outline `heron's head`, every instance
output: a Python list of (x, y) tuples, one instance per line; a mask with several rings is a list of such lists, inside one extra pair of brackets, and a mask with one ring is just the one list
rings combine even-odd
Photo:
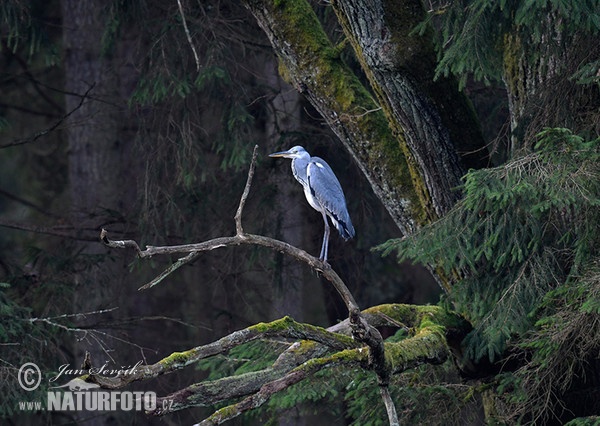
[(276, 152), (268, 155), (271, 157), (280, 157), (293, 159), (305, 157), (310, 157), (307, 151), (301, 146), (295, 146), (286, 151)]

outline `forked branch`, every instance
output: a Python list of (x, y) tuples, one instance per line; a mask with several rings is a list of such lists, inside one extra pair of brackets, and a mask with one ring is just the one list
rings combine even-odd
[[(201, 252), (222, 248), (246, 244), (263, 246), (286, 254), (305, 263), (322, 274), (322, 276), (332, 284), (346, 305), (349, 313), (349, 319), (354, 339), (368, 347), (368, 367), (376, 373), (379, 378), (380, 386), (387, 387), (389, 382), (390, 369), (386, 361), (382, 335), (364, 319), (353, 296), (343, 281), (329, 264), (285, 242), (263, 236), (245, 233), (242, 224), (242, 214), (250, 189), (254, 173), (258, 147), (255, 146), (246, 184), (235, 216), (236, 234), (230, 237), (222, 237), (198, 243), (173, 246), (148, 246), (142, 250), (134, 240), (110, 240), (107, 231), (103, 229), (100, 235), (101, 240), (106, 246), (114, 248), (132, 248), (141, 259), (157, 255), (185, 254), (154, 279), (139, 289), (143, 290), (155, 286), (180, 267), (195, 260)], [(272, 394), (310, 375), (319, 366), (328, 365), (328, 361), (320, 361), (310, 368), (307, 363), (313, 363), (314, 359), (303, 363), (301, 368), (289, 372), (271, 382), (262, 384), (260, 389), (233, 407), (231, 412), (239, 413), (257, 407), (257, 401), (263, 401)], [(128, 381), (139, 380), (150, 375), (164, 374), (165, 359), (158, 366), (150, 366), (140, 370), (140, 373), (127, 379)], [(175, 358), (166, 362), (170, 367), (181, 368), (197, 359), (195, 355), (187, 357), (182, 362), (181, 353), (171, 355)], [(383, 398), (388, 414), (396, 413), (391, 398)], [(123, 385), (122, 379), (115, 384), (96, 377), (97, 382), (106, 387)], [(226, 420), (222, 413), (215, 418), (216, 423), (212, 420), (205, 424), (221, 424), (221, 419)], [(389, 424), (396, 424), (397, 420), (391, 416)], [(151, 414), (160, 415), (165, 413), (161, 411)], [(307, 337), (295, 336), (301, 340)], [(345, 349), (355, 347), (349, 344)], [(190, 406), (183, 402), (182, 407)], [(356, 352), (362, 356), (363, 352)], [(383, 391), (382, 396), (387, 395)]]

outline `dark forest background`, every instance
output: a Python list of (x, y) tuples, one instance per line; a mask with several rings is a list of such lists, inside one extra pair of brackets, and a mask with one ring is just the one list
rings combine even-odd
[[(113, 239), (134, 239), (142, 246), (192, 243), (235, 234), (234, 217), (246, 179), (254, 145), (258, 145), (258, 162), (243, 220), (246, 231), (283, 240), (316, 256), (322, 239), (322, 216), (310, 208), (286, 161), (267, 158), (269, 153), (300, 145), (329, 162), (343, 186), (357, 235), (348, 244), (332, 232), (328, 260), (363, 307), (392, 303), (425, 305), (447, 300), (437, 282), (419, 262), (428, 263), (427, 248), (444, 252), (444, 244), (416, 242), (414, 252), (396, 259), (372, 248), (403, 236), (351, 156), (316, 109), (290, 82), (251, 11), (235, 0), (189, 2), (148, 0), (140, 1), (10, 0), (0, 3), (0, 389), (0, 415), (9, 424), (192, 424), (213, 411), (202, 407), (182, 411), (160, 419), (149, 419), (142, 413), (23, 413), (16, 407), (24, 395), (16, 380), (16, 372), (25, 361), (38, 363), (45, 379), (55, 376), (60, 365), (79, 367), (88, 351), (94, 364), (116, 369), (159, 360), (172, 353), (208, 343), (239, 329), (286, 316), (325, 328), (347, 318), (346, 308), (333, 289), (313, 270), (291, 258), (259, 246), (210, 250), (148, 291), (137, 290), (178, 258), (155, 257), (149, 261), (137, 259), (133, 252), (106, 248), (99, 239), (101, 229), (107, 229)], [(509, 96), (506, 79), (471, 71), (466, 65), (460, 85), (477, 115), (485, 146), (478, 157), (490, 169), (517, 158), (534, 145), (535, 134), (523, 141), (511, 122), (518, 105)], [(406, 414), (437, 403), (455, 407), (452, 421), (479, 424), (511, 409), (508, 402), (490, 414), (484, 401), (490, 386), (506, 395), (518, 387), (512, 379), (487, 379), (474, 391), (463, 386), (448, 364), (431, 373), (418, 369), (413, 379), (448, 384), (429, 391), (417, 390), (411, 400), (412, 375), (401, 380)], [(298, 404), (279, 401), (279, 408), (234, 420), (233, 424), (325, 425), (376, 424), (368, 403), (352, 404), (361, 398), (362, 389), (345, 388), (347, 396), (325, 395), (326, 383), (320, 383), (322, 395), (304, 396)], [(572, 123), (587, 141), (597, 141), (598, 89), (597, 45), (579, 75), (580, 83), (590, 85), (589, 103), (582, 105)], [(330, 40), (338, 47), (341, 58), (367, 87), (369, 82), (328, 2), (310, 2)], [(216, 365), (203, 365), (127, 389), (152, 389), (162, 396), (206, 378)], [(597, 197), (585, 206), (586, 264), (594, 265), (597, 228)], [(488, 309), (469, 318), (476, 322), (487, 315), (499, 296), (486, 294), (486, 285), (504, 274), (499, 266), (492, 278), (480, 279), (472, 309)], [(542, 295), (568, 281), (566, 275), (534, 295), (523, 317), (554, 309), (538, 303)], [(510, 329), (503, 334), (501, 347), (488, 350), (492, 364), (502, 352), (506, 361), (518, 351), (504, 346), (507, 335), (523, 331)], [(584, 359), (598, 383), (596, 341)], [(591, 330), (598, 330), (599, 303), (585, 310)], [(561, 219), (578, 206), (551, 203), (545, 208), (559, 207)], [(596, 35), (600, 22), (586, 23), (575, 29)], [(551, 295), (552, 301), (577, 299), (568, 290)], [(487, 180), (473, 175), (466, 182), (482, 188)], [(598, 287), (596, 272), (582, 292)], [(597, 169), (588, 176), (596, 195)], [(462, 71), (446, 64), (446, 75)], [(46, 387), (26, 398), (43, 397)], [(434, 23), (446, 37), (450, 28)], [(496, 210), (513, 208), (511, 199)], [(591, 143), (576, 146), (597, 152)], [(462, 307), (472, 302), (462, 293)]]
[[(234, 234), (233, 219), (245, 182), (254, 144), (259, 146), (258, 166), (244, 218), (247, 231), (278, 238), (317, 254), (322, 240), (322, 217), (309, 207), (286, 162), (267, 158), (267, 154), (299, 144), (329, 162), (342, 182), (358, 237), (347, 244), (332, 234), (329, 258), (363, 307), (386, 302), (436, 303), (440, 290), (426, 271), (371, 252), (372, 247), (400, 234), (355, 165), (315, 110), (278, 75), (277, 61), (267, 40), (248, 11), (235, 1), (195, 5), (186, 18), (193, 31), (200, 69), (185, 35), (176, 2), (9, 2), (2, 6), (5, 19), (14, 19), (12, 33), (4, 33), (1, 59), (0, 257), (5, 315), (27, 319), (7, 329), (2, 349), (4, 375), (12, 375), (22, 362), (35, 361), (49, 378), (64, 363), (78, 369), (87, 350), (96, 364), (116, 368), (152, 361), (176, 351), (208, 342), (251, 324), (287, 316), (325, 327), (345, 318), (345, 307), (331, 288), (303, 264), (265, 249), (244, 247), (210, 252), (148, 292), (136, 290), (169, 264), (169, 259), (155, 259), (150, 263), (136, 260), (133, 253), (122, 253), (103, 247), (99, 238), (101, 227), (109, 230), (113, 238), (131, 238), (148, 245), (181, 244)], [(163, 394), (200, 380), (202, 371), (162, 381), (156, 391)], [(7, 380), (3, 391), (13, 396), (21, 391), (14, 380)], [(15, 410), (14, 400), (6, 400), (5, 411)], [(331, 33), (342, 38), (331, 17)]]

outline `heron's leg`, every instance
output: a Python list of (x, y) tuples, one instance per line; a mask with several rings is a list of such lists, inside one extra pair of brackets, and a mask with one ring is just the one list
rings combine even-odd
[(324, 230), (324, 234), (321, 251), (319, 259), (327, 263), (328, 245), (329, 237), (330, 233), (330, 229), (326, 214), (325, 212), (322, 212), (322, 214), (324, 221), (325, 226)]

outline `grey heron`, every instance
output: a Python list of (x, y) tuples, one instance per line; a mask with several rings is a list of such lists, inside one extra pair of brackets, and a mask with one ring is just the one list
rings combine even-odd
[(327, 217), (329, 217), (341, 236), (346, 241), (354, 237), (355, 233), (347, 208), (344, 194), (339, 181), (330, 166), (322, 159), (318, 157), (313, 157), (301, 146), (295, 146), (286, 151), (272, 153), (268, 157), (280, 157), (292, 159), (291, 166), (294, 178), (303, 186), (305, 196), (309, 204), (322, 215), (325, 227), (321, 251), (319, 258), (327, 263), (328, 248), (330, 229)]

